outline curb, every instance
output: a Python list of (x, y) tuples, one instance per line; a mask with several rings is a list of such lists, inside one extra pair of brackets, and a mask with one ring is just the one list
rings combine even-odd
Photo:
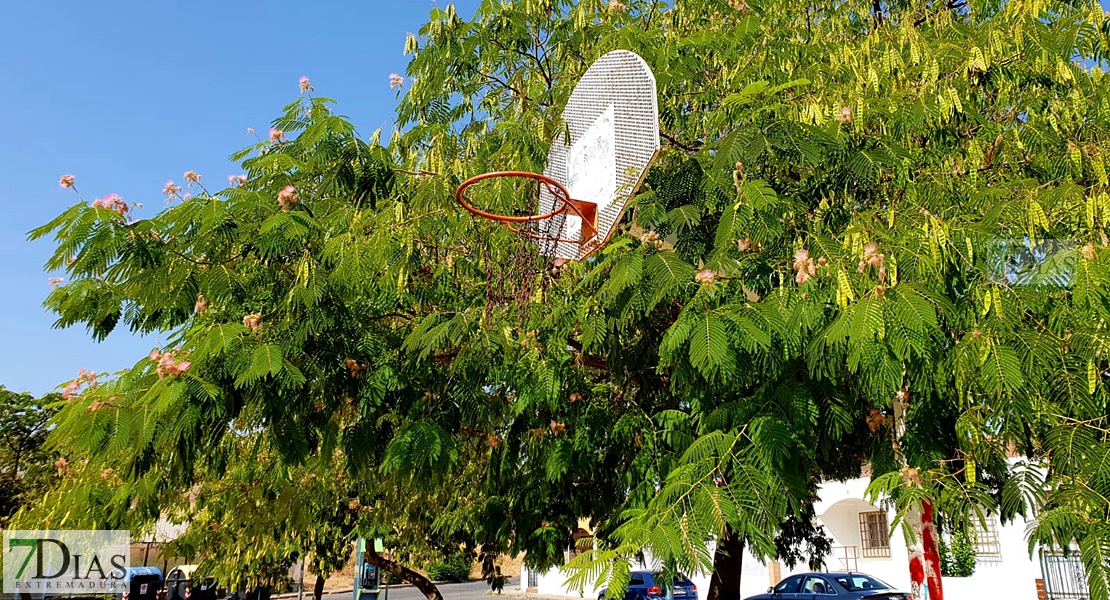
[[(354, 588), (340, 588), (338, 589), (325, 589), (321, 595), (325, 595), (347, 593), (352, 593)], [(295, 592), (287, 593), (271, 595), (271, 599), (282, 599), (295, 598), (299, 595), (296, 591)], [(304, 593), (304, 597), (309, 599), (313, 598), (313, 594), (311, 590), (306, 589)]]
[[(326, 596), (332, 594), (346, 594), (353, 593), (353, 588), (334, 588), (332, 589), (326, 589), (322, 592), (322, 596)], [(383, 592), (387, 589), (392, 590), (410, 588), (415, 587), (411, 584), (405, 582), (400, 584), (390, 584), (381, 588)], [(269, 596), (273, 600), (285, 600), (297, 597), (299, 593), (293, 592), (291, 593), (276, 594)], [(307, 600), (312, 600), (313, 595), (311, 590), (306, 589), (303, 597)], [(452, 585), (454, 582), (433, 581), (432, 583), (438, 586), (443, 585)], [(502, 593), (502, 596), (509, 597), (522, 597), (520, 596), (515, 596), (507, 590)], [(469, 583), (483, 581), (480, 579), (473, 579), (466, 582), (458, 582), (461, 583)], [(492, 593), (491, 590), (487, 590), (488, 595), (497, 595)]]
[(518, 589), (511, 590), (507, 589), (502, 592), (503, 597), (520, 599), (521, 600), (592, 600), (592, 598), (584, 596), (575, 596), (557, 595), (541, 594), (522, 591)]

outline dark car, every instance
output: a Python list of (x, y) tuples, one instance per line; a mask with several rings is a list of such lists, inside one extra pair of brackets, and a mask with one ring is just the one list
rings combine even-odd
[[(672, 590), (668, 590), (660, 580), (660, 573), (649, 571), (632, 571), (629, 585), (623, 600), (649, 600), (672, 597), (676, 600), (697, 600), (696, 586), (689, 579), (682, 575), (676, 575)], [(598, 600), (606, 600), (607, 589), (603, 589), (599, 592)], [(672, 592), (669, 596), (668, 591)]]
[(891, 586), (873, 577), (859, 573), (842, 572), (844, 573), (808, 573), (789, 576), (776, 585), (768, 589), (767, 593), (751, 597), (746, 600), (831, 600), (835, 598), (847, 600), (908, 600), (912, 597), (906, 593), (894, 590)]

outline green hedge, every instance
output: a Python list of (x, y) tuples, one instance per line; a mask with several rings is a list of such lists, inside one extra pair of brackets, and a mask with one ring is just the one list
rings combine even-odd
[(459, 553), (448, 557), (445, 561), (430, 564), (427, 568), (428, 577), (433, 581), (462, 582), (468, 581), (473, 564), (473, 557), (468, 553)]
[(976, 566), (976, 556), (974, 546), (968, 533), (964, 532), (956, 532), (948, 542), (942, 536), (938, 544), (938, 550), (940, 555), (942, 576), (947, 577), (969, 577), (974, 574)]

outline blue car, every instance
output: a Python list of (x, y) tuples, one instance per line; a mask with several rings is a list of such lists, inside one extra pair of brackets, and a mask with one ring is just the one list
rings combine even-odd
[(746, 600), (908, 600), (912, 597), (906, 593), (894, 590), (891, 586), (873, 577), (861, 573), (841, 572), (839, 573), (808, 573), (789, 576), (773, 587), (769, 588), (767, 593), (751, 597)]
[[(632, 571), (629, 585), (623, 600), (650, 600), (668, 598), (668, 591), (673, 592), (670, 596), (677, 600), (697, 600), (696, 586), (689, 579), (682, 575), (676, 575), (672, 591), (668, 590), (658, 579), (660, 573), (649, 571)], [(598, 600), (606, 600), (607, 589), (603, 589), (599, 592)]]

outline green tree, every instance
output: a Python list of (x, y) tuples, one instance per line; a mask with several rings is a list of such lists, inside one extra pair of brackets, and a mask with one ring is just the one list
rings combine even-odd
[[(566, 355), (566, 334), (580, 342), (582, 355), (631, 362), (638, 393), (651, 374), (674, 396), (675, 408), (642, 405), (669, 439), (676, 469), (659, 460), (645, 487), (664, 486), (656, 497), (630, 495), (607, 548), (581, 559), (582, 574), (605, 575), (609, 558), (634, 555), (644, 548), (680, 568), (708, 565), (702, 541), (750, 538), (757, 553), (767, 554), (778, 517), (795, 510), (807, 474), (837, 477), (851, 472), (862, 454), (876, 469), (875, 493), (896, 499), (901, 516), (930, 504), (958, 523), (998, 505), (1006, 518), (1032, 509), (1044, 491), (1036, 477), (1010, 471), (1006, 452), (1012, 447), (1075, 484), (1068, 460), (1046, 460), (1063, 452), (1091, 470), (1101, 464), (1092, 452), (1078, 452), (1076, 426), (1105, 420), (1103, 295), (1106, 196), (1104, 59), (1106, 18), (1096, 2), (843, 3), (777, 2), (562, 2), (484, 3), (470, 22), (446, 9), (409, 42), (411, 86), (401, 101), (402, 147), (436, 147), (420, 164), (453, 180), (478, 171), (542, 166), (543, 149), (521, 150), (520, 132), (541, 132), (545, 141), (557, 137), (560, 107), (583, 69), (608, 49), (627, 48), (642, 54), (657, 73), (664, 137), (669, 141), (624, 231), (597, 259), (573, 272), (574, 294), (548, 296), (549, 316), (536, 328), (553, 356)], [(1088, 510), (1083, 517), (1061, 515), (1058, 541), (1081, 538), (1094, 595), (1107, 596), (1098, 527), (1086, 529)], [(890, 414), (907, 409), (904, 436)], [(622, 370), (609, 366), (610, 381), (622, 385)], [(1066, 509), (1103, 505), (1095, 497)], [(457, 147), (468, 153), (466, 162), (453, 162)]]
[(0, 525), (4, 525), (13, 514), (23, 506), (35, 503), (53, 486), (57, 476), (56, 471), (65, 465), (55, 465), (56, 457), (46, 445), (50, 418), (56, 411), (56, 405), (62, 399), (56, 394), (49, 394), (39, 399), (26, 392), (18, 393), (10, 391), (0, 385)]
[[(786, 553), (774, 541), (784, 522), (808, 518), (806, 504), (818, 479), (856, 476), (863, 461), (873, 464), (875, 494), (895, 500), (901, 518), (930, 505), (958, 528), (987, 510), (1031, 515), (1053, 489), (1031, 542), (1079, 543), (1094, 598), (1108, 598), (1106, 488), (1101, 471), (1106, 413), (1107, 221), (1105, 15), (1094, 2), (843, 3), (826, 6), (800, 1), (685, 0), (673, 3), (540, 0), (508, 3), (489, 1), (468, 21), (447, 6), (405, 44), (413, 58), (402, 83), (397, 132), (387, 146), (363, 138), (321, 98), (305, 97), (275, 121), (271, 138), (237, 155), (249, 175), (240, 187), (197, 194), (147, 220), (129, 222), (118, 199), (77, 205), (32, 235), (56, 234), (59, 248), (48, 267), (67, 270), (69, 282), (47, 300), (62, 325), (83, 323), (98, 337), (117, 327), (172, 332), (172, 347), (75, 399), (58, 417), (57, 440), (90, 471), (111, 467), (123, 480), (110, 495), (95, 479), (66, 488), (101, 500), (105, 519), (151, 521), (173, 497), (265, 452), (282, 482), (313, 461), (347, 478), (336, 492), (384, 488), (359, 530), (391, 533), (415, 552), (430, 549), (417, 531), (470, 532), (485, 555), (524, 551), (532, 567), (560, 565), (580, 516), (597, 523), (599, 547), (571, 563), (575, 583), (599, 578), (617, 591), (628, 582), (627, 559), (649, 550), (668, 572), (714, 567), (711, 598), (738, 597), (737, 552), (747, 547), (761, 558)], [(508, 231), (474, 223), (451, 202), (453, 187), (468, 175), (507, 168), (540, 171), (562, 128), (559, 111), (580, 76), (597, 57), (617, 47), (640, 52), (656, 72), (665, 148), (613, 241), (589, 262), (553, 266)], [(522, 195), (488, 188), (479, 198), (495, 209), (518, 210)], [(1031, 463), (1015, 471), (1006, 460), (1013, 447)], [(234, 447), (246, 438), (260, 444), (238, 455)], [(408, 501), (433, 498), (424, 512)]]

